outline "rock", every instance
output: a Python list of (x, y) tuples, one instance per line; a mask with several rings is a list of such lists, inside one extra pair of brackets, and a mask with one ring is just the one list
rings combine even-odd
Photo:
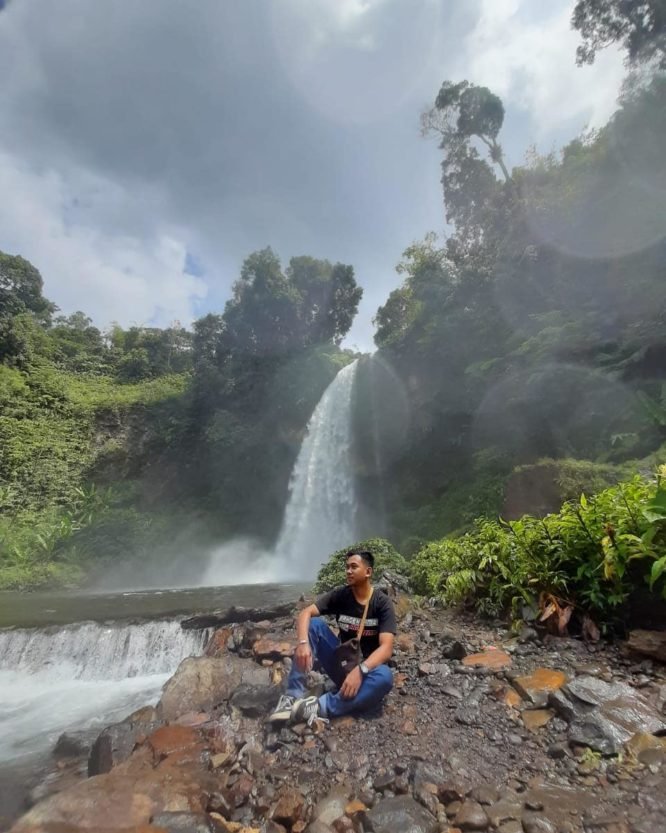
[(293, 656), (296, 645), (296, 639), (285, 640), (271, 639), (268, 635), (257, 640), (251, 648), (256, 659), (264, 659), (277, 660)]
[(547, 752), (550, 757), (555, 760), (560, 760), (566, 757), (567, 752), (565, 744), (559, 743), (554, 743), (549, 746)]
[(235, 689), (230, 698), (230, 704), (245, 714), (250, 717), (258, 717), (269, 714), (276, 705), (280, 695), (280, 690), (274, 686), (270, 685), (266, 685), (262, 686), (243, 683)]
[(508, 820), (500, 825), (498, 829), (500, 833), (525, 833), (521, 822), (517, 820)]
[(639, 762), (647, 765), (666, 760), (666, 738), (662, 737), (657, 737), (651, 734), (645, 733), (637, 733), (627, 742), (625, 747), (629, 755)]
[(349, 788), (341, 785), (333, 787), (316, 805), (312, 815), (314, 819), (328, 826), (332, 825), (333, 821), (345, 815), (347, 806), (349, 801)]
[(571, 723), (576, 718), (576, 710), (572, 702), (563, 691), (554, 691), (549, 694), (548, 703), (567, 723)]
[(463, 831), (482, 831), (487, 829), (490, 823), (488, 816), (483, 808), (478, 802), (471, 799), (466, 799), (463, 803), (455, 817), (454, 824)]
[(539, 708), (543, 708), (547, 703), (550, 692), (558, 690), (567, 682), (567, 676), (563, 672), (546, 668), (537, 668), (531, 675), (519, 676), (513, 679), (513, 685), (523, 698)]
[(626, 645), (629, 650), (638, 653), (652, 657), (662, 662), (666, 663), (666, 631), (634, 630), (630, 632)]
[(223, 658), (191, 657), (182, 661), (175, 674), (165, 684), (158, 710), (163, 720), (172, 721), (189, 711), (211, 711), (214, 707), (227, 700), (241, 683), (260, 685), (268, 685), (270, 681), (269, 670), (253, 664), (245, 662), (237, 657), (229, 654)]
[(416, 649), (415, 641), (413, 635), (404, 632), (398, 634), (395, 639), (395, 644), (397, 649), (406, 653), (414, 653)]
[(486, 668), (495, 670), (507, 667), (511, 664), (511, 658), (506, 652), (493, 648), (482, 652), (466, 656), (462, 661), (463, 665), (467, 667)]
[(101, 732), (91, 747), (88, 763), (88, 775), (93, 776), (109, 772), (116, 766), (129, 758), (137, 743), (154, 730), (161, 723), (152, 723), (133, 722), (131, 717), (121, 722), (110, 725)]
[(228, 650), (228, 645), (232, 632), (231, 628), (218, 628), (212, 634), (204, 650), (204, 656), (209, 657), (217, 658), (225, 656)]
[(301, 819), (303, 813), (305, 802), (303, 795), (297, 789), (290, 787), (282, 787), (278, 793), (278, 799), (272, 810), (271, 817), (274, 820), (285, 825), (286, 827), (291, 828), (293, 823)]
[(558, 829), (555, 824), (546, 817), (542, 815), (538, 815), (530, 813), (523, 814), (522, 822), (525, 833), (558, 833)]
[(233, 783), (229, 785), (228, 790), (230, 800), (233, 806), (237, 808), (246, 804), (249, 799), (255, 784), (254, 779), (247, 772), (242, 772), (239, 776)]
[(116, 766), (108, 773), (92, 777), (48, 798), (34, 807), (17, 822), (12, 833), (29, 833), (49, 823), (56, 829), (58, 824), (99, 831), (101, 818), (110, 830), (132, 828), (148, 824), (152, 817), (162, 812), (205, 812), (202, 799), (210, 777), (202, 765), (193, 764), (187, 767), (170, 767), (163, 764), (153, 769), (153, 751), (147, 746), (139, 749), (126, 761)]
[(152, 825), (158, 828), (162, 828), (169, 833), (214, 833), (215, 829), (205, 814), (198, 814), (183, 812), (167, 812), (157, 814), (152, 820)]
[(480, 785), (473, 789), (470, 794), (470, 798), (481, 805), (492, 805), (499, 801), (499, 793), (496, 787), (489, 785)]
[(381, 801), (366, 814), (369, 829), (374, 833), (417, 833), (437, 833), (439, 826), (437, 819), (431, 813), (409, 796), (395, 796)]
[(431, 784), (426, 784), (417, 789), (414, 790), (414, 798), (426, 809), (434, 816), (438, 817), (439, 811), (443, 809), (437, 798), (437, 788)]
[(385, 791), (393, 788), (395, 781), (395, 773), (388, 771), (377, 776), (373, 783), (373, 788), (379, 792), (385, 792)]
[(258, 608), (232, 607), (227, 610), (216, 611), (187, 618), (181, 622), (181, 627), (186, 630), (210, 628), (232, 623), (253, 622), (259, 622), (263, 620), (271, 620), (285, 616), (291, 616), (294, 607), (294, 603), (288, 602), (268, 608)]
[(195, 760), (203, 751), (203, 744), (200, 736), (195, 728), (177, 725), (161, 726), (147, 738), (147, 744), (153, 751), (155, 764), (176, 753), (192, 752), (191, 760)]
[(506, 798), (493, 804), (486, 808), (486, 812), (492, 825), (499, 827), (506, 822), (520, 819), (523, 810), (522, 803), (517, 799)]
[(569, 729), (570, 742), (591, 748), (606, 755), (618, 754), (624, 744), (637, 732), (657, 733), (666, 731), (666, 722), (644, 695), (625, 683), (617, 682), (609, 683), (594, 677), (578, 677), (562, 689), (570, 702), (574, 718)]
[(534, 732), (543, 727), (551, 720), (554, 715), (553, 711), (546, 709), (537, 709), (533, 710), (526, 710), (522, 712), (521, 716), (524, 724), (529, 731)]
[(345, 808), (345, 815), (352, 817), (359, 813), (366, 812), (368, 808), (363, 802), (357, 799), (355, 799), (348, 803)]
[(444, 646), (443, 654), (444, 658), (451, 660), (463, 660), (467, 655), (467, 651), (464, 645), (459, 640), (455, 640)]
[(94, 729), (90, 730), (70, 731), (60, 734), (53, 751), (53, 755), (57, 758), (77, 757), (88, 756), (93, 745), (99, 734), (99, 729)]
[(415, 735), (419, 733), (413, 720), (406, 720), (402, 725), (401, 730), (403, 734), (408, 735)]
[(438, 793), (440, 801), (446, 805), (450, 804), (451, 802), (458, 801), (462, 802), (469, 792), (469, 788), (463, 781), (445, 781), (438, 784)]

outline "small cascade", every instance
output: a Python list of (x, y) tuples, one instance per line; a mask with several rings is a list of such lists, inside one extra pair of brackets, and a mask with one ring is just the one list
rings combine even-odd
[(282, 528), (275, 550), (276, 555), (285, 575), (305, 580), (313, 577), (321, 563), (334, 551), (352, 543), (356, 535), (356, 495), (351, 453), (352, 441), (352, 394), (358, 365), (356, 361), (343, 368), (325, 391), (307, 426), (307, 434), (303, 442), (291, 476), (290, 493)]
[(0, 631), (0, 670), (9, 669), (30, 674), (47, 672), (53, 678), (88, 680), (118, 680), (130, 677), (172, 673), (183, 658), (202, 653), (207, 635), (205, 631), (184, 631), (177, 621), (154, 621), (139, 624), (121, 625), (109, 625), (87, 622), (58, 628)]
[(208, 635), (207, 631), (183, 631), (178, 621), (153, 621), (140, 624), (121, 624), (107, 625), (88, 622), (56, 628), (0, 630), (0, 763), (49, 750), (61, 732), (70, 729), (99, 728), (122, 719), (138, 707), (158, 701), (163, 685), (184, 658), (202, 653)]

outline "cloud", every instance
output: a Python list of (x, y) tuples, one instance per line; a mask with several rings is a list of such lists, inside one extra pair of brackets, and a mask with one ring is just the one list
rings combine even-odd
[(585, 70), (574, 67), (576, 38), (568, 29), (569, 0), (341, 0), (256, 0), (252, 2), (153, 0), (119, 3), (59, 0), (57, 20), (53, 17), (52, 0), (26, 0), (7, 4), (0, 16), (0, 249), (21, 253), (41, 269), (49, 296), (66, 311), (81, 307), (103, 326), (111, 320), (164, 322), (222, 309), (245, 255), (271, 244), (283, 259), (302, 253), (352, 263), (366, 294), (349, 340), (365, 349), (372, 345), (371, 317), (400, 279), (393, 271), (403, 249), (430, 229), (441, 230), (444, 222), (437, 147), (418, 137), (418, 114), (431, 103), (443, 79), (466, 77), (492, 87), (506, 99), (507, 121), (503, 135), (507, 153), (521, 156), (532, 138), (515, 127), (521, 116), (549, 143), (577, 133), (587, 119), (601, 120), (611, 107), (622, 69), (609, 52)]
[[(570, 27), (571, 3), (557, 2), (542, 6), (532, 0), (481, 0), (480, 13), (477, 24), (467, 40), (465, 57), (461, 68), (466, 78), (490, 87), (514, 107), (526, 111), (538, 138), (544, 139), (564, 125), (577, 132), (586, 124), (591, 127), (603, 125), (615, 109), (617, 96), (624, 74), (623, 60), (619, 51), (614, 49), (605, 50), (593, 65), (581, 68), (575, 65), (575, 53), (579, 37)], [(539, 14), (529, 14), (539, 7)]]
[[(10, 196), (0, 202), (0, 224), (4, 247), (9, 251), (30, 253), (31, 260), (39, 267), (44, 265), (45, 290), (67, 312), (82, 308), (98, 322), (165, 326), (176, 318), (185, 324), (192, 322), (192, 300), (203, 298), (207, 289), (204, 282), (191, 274), (185, 274), (187, 251), (185, 243), (176, 230), (163, 229), (153, 236), (114, 233), (104, 222), (91, 222), (97, 201), (106, 215), (113, 204), (127, 205), (131, 196), (120, 193), (118, 187), (99, 178), (79, 184), (74, 188), (56, 171), (31, 171), (7, 154), (0, 154), (0, 193)], [(81, 213), (80, 198), (74, 194), (87, 194), (86, 224), (77, 218)]]

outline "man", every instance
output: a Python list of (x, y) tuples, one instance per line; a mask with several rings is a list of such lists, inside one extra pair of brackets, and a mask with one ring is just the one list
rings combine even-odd
[[(373, 592), (371, 581), (375, 557), (369, 552), (349, 552), (346, 556), (346, 584), (320, 596), (299, 614), (297, 625), (298, 642), (286, 689), (269, 721), (307, 722), (310, 726), (316, 718), (328, 719), (348, 714), (360, 714), (377, 705), (391, 689), (393, 682), (392, 674), (386, 663), (392, 655), (396, 624), (394, 608), (388, 596), (382, 592)], [(305, 674), (312, 669), (315, 658), (328, 676), (335, 676), (334, 659), (335, 650), (341, 643), (357, 636), (366, 604), (369, 600), (367, 615), (359, 646), (364, 660), (349, 672), (337, 691), (317, 696), (304, 697), (306, 689)], [(339, 639), (319, 616), (336, 615), (340, 635)]]

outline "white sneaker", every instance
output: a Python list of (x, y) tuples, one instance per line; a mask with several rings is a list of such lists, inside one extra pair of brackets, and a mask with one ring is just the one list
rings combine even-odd
[(290, 720), (294, 705), (297, 701), (295, 697), (284, 693), (280, 698), (275, 708), (267, 720), (270, 722), (278, 722), (282, 721), (286, 722)]
[(318, 697), (314, 696), (310, 696), (297, 699), (292, 706), (290, 723), (298, 723), (305, 722), (310, 728), (317, 719), (328, 723), (327, 719), (322, 717), (320, 713), (321, 710)]

